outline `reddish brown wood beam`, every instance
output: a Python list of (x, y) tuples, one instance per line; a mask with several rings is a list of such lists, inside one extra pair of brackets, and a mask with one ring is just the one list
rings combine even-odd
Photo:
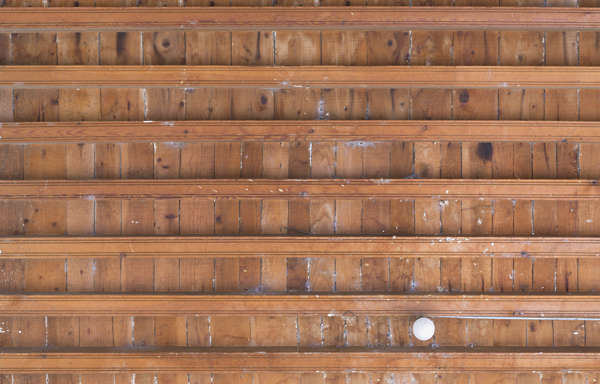
[(505, 348), (488, 349), (442, 348), (433, 350), (428, 348), (373, 350), (350, 348), (334, 351), (306, 350), (291, 348), (234, 350), (215, 349), (177, 350), (164, 348), (150, 351), (105, 351), (72, 352), (62, 351), (56, 352), (16, 351), (7, 350), (0, 352), (0, 373), (26, 374), (45, 373), (57, 374), (90, 373), (135, 373), (250, 372), (312, 372), (316, 371), (335, 372), (355, 371), (382, 372), (485, 372), (497, 371), (524, 372), (532, 371), (557, 372), (562, 370), (579, 371), (597, 371), (600, 364), (600, 352), (597, 348), (583, 349), (579, 348), (535, 349)]
[(471, 66), (382, 66), (378, 67), (350, 66), (268, 66), (100, 66), (91, 65), (87, 66), (0, 66), (0, 86), (15, 88), (60, 87), (244, 87), (261, 87), (279, 89), (303, 87), (320, 88), (366, 87), (381, 88), (415, 87), (424, 88), (440, 87), (449, 88), (579, 88), (600, 87), (600, 67), (531, 67)]
[(387, 257), (418, 258), (429, 257), (455, 258), (487, 256), (495, 258), (511, 257), (558, 258), (600, 258), (600, 238), (582, 237), (473, 237), (425, 236), (419, 237), (383, 236), (255, 236), (217, 237), (211, 236), (147, 237), (0, 237), (0, 259), (25, 259), (79, 257), (171, 257), (175, 258), (196, 257), (256, 257), (269, 256), (292, 257)]
[(269, 29), (366, 29), (370, 30), (393, 29), (406, 29), (487, 30), (600, 30), (600, 12), (597, 8), (481, 7), (355, 7), (300, 7), (296, 8), (276, 7), (213, 7), (157, 8), (6, 8), (0, 9), (0, 31), (31, 31), (50, 30), (65, 31), (115, 30), (120, 31), (137, 30), (228, 29), (260, 30)]
[(179, 179), (154, 179), (124, 180), (0, 180), (0, 199), (61, 198), (110, 199), (147, 198), (210, 198), (281, 199), (389, 199), (393, 198), (414, 199), (521, 199), (544, 200), (598, 200), (600, 196), (600, 186), (596, 180), (530, 180), (508, 179), (280, 179), (199, 179), (195, 180)]
[(0, 312), (4, 316), (149, 316), (220, 315), (228, 316), (277, 315), (327, 315), (331, 316), (354, 315), (389, 315), (442, 317), (543, 318), (600, 318), (600, 295), (526, 295), (482, 294), (478, 295), (458, 294), (308, 294), (259, 295), (237, 294), (228, 295), (154, 294), (93, 294), (0, 294)]
[(296, 140), (319, 141), (437, 141), (474, 142), (600, 142), (600, 123), (583, 121), (388, 121), (358, 120), (360, 121), (146, 121), (142, 122), (128, 121), (68, 122), (12, 122), (0, 124), (0, 143), (47, 143), (52, 142), (63, 143), (96, 142), (227, 141), (237, 140), (246, 141), (275, 141)]

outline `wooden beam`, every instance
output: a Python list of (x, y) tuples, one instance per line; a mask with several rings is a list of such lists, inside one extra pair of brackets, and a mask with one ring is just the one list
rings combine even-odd
[(600, 123), (592, 121), (434, 121), (402, 120), (390, 121), (386, 120), (328, 121), (277, 121), (146, 121), (142, 122), (130, 121), (60, 122), (7, 122), (0, 124), (0, 143), (68, 143), (93, 142), (98, 143), (180, 141), (279, 141), (296, 140), (319, 141), (442, 141), (465, 142), (573, 142), (600, 143)]
[(274, 89), (296, 88), (300, 87), (323, 88), (363, 87), (382, 88), (414, 87), (425, 88), (441, 87), (448, 88), (579, 88), (600, 87), (600, 67), (559, 67), (545, 66), (541, 67), (463, 66), (381, 66), (377, 67), (353, 66), (211, 66), (90, 66), (0, 66), (0, 86), (14, 88), (57, 87), (199, 87), (264, 87)]
[(500, 348), (490, 349), (440, 348), (436, 349), (426, 348), (394, 348), (371, 350), (356, 348), (346, 348), (335, 351), (320, 349), (273, 348), (229, 349), (216, 348), (194, 349), (179, 349), (164, 348), (144, 351), (119, 351), (102, 349), (89, 351), (62, 351), (50, 352), (5, 350), (0, 352), (0, 373), (22, 374), (49, 373), (53, 374), (94, 373), (133, 373), (250, 372), (312, 372), (316, 371), (335, 372), (357, 371), (378, 372), (486, 372), (496, 371), (527, 372), (533, 371), (558, 372), (563, 370), (578, 371), (597, 371), (600, 364), (600, 351), (596, 348), (557, 348), (553, 349), (535, 348)]
[(389, 199), (393, 198), (416, 199), (522, 199), (545, 200), (597, 200), (600, 196), (600, 186), (596, 180), (554, 180), (486, 179), (280, 179), (157, 179), (101, 180), (0, 180), (0, 199), (61, 198), (108, 199), (147, 198), (196, 198), (294, 199)]
[(349, 257), (456, 258), (485, 256), (496, 258), (510, 257), (559, 258), (600, 258), (600, 238), (584, 237), (462, 237), (440, 236), (334, 236), (232, 236), (128, 237), (29, 237), (0, 237), (0, 259), (28, 259), (78, 257), (84, 258), (123, 257), (165, 257), (169, 258), (204, 257), (257, 257), (268, 256), (291, 257)]
[(197, 294), (92, 294), (0, 294), (0, 310), (3, 316), (182, 316), (186, 315), (237, 316), (267, 315), (271, 316), (292, 315), (318, 315), (341, 316), (346, 314), (361, 315), (388, 315), (446, 317), (502, 318), (578, 318), (595, 319), (600, 318), (600, 296), (580, 294), (548, 295), (492, 294), (320, 294), (313, 295), (303, 294), (262, 295), (236, 294), (229, 295)]
[(388, 29), (401, 30), (406, 29), (485, 30), (600, 30), (600, 11), (596, 8), (474, 7), (355, 7), (299, 7), (295, 8), (277, 7), (222, 7), (146, 8), (0, 8), (0, 31), (19, 31), (62, 30), (77, 31), (113, 30), (120, 31), (134, 30), (189, 29), (228, 29), (260, 30), (269, 29), (362, 29), (375, 30)]

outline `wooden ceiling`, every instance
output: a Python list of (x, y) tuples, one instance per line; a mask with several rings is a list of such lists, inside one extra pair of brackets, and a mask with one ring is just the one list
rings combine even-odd
[[(0, 384), (330, 384), (429, 383), (593, 384), (600, 376), (600, 76), (600, 5), (597, 0), (16, 0), (2, 0), (0, 12)], [(418, 316), (430, 316), (437, 326), (434, 338), (424, 343), (412, 335), (411, 325)]]

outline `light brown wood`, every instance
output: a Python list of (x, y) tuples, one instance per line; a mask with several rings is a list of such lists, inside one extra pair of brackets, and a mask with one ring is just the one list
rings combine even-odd
[(384, 258), (391, 257), (414, 258), (459, 258), (483, 256), (497, 258), (527, 257), (536, 258), (600, 258), (600, 239), (588, 237), (469, 237), (433, 236), (411, 237), (395, 236), (391, 237), (373, 236), (252, 236), (221, 237), (207, 236), (184, 236), (180, 237), (10, 237), (0, 238), (0, 259), (24, 259), (76, 257), (86, 258), (119, 257), (170, 257), (174, 258), (197, 257), (251, 257), (272, 256), (289, 257), (310, 255), (311, 258), (334, 257), (365, 257)]
[(544, 67), (454, 66), (384, 66), (376, 67), (354, 66), (302, 66), (298, 67), (268, 66), (150, 66), (118, 66), (54, 66), (0, 66), (0, 86), (18, 89), (42, 87), (74, 88), (97, 87), (142, 87), (146, 88), (163, 87), (231, 87), (236, 88), (261, 87), (279, 89), (308, 88), (351, 88), (355, 87), (388, 88), (414, 87), (425, 88), (587, 88), (600, 87), (600, 67)]
[(572, 349), (531, 349), (525, 352), (514, 348), (483, 349), (443, 348), (431, 352), (431, 348), (417, 348), (411, 351), (396, 349), (385, 351), (368, 351), (356, 348), (348, 348), (342, 352), (331, 352), (290, 348), (270, 348), (238, 350), (231, 349), (202, 349), (173, 350), (165, 349), (144, 352), (120, 352), (116, 351), (100, 352), (0, 352), (0, 373), (131, 373), (220, 372), (311, 372), (315, 371), (342, 372), (349, 370), (370, 372), (377, 371), (443, 372), (478, 372), (511, 371), (515, 372), (538, 371), (559, 371), (565, 367), (575, 371), (596, 371), (600, 362), (600, 352), (596, 349), (585, 351)]
[(198, 141), (280, 141), (295, 140), (318, 141), (433, 141), (492, 142), (582, 142), (595, 143), (600, 142), (600, 123), (581, 121), (472, 121), (416, 120), (412, 121), (392, 120), (369, 121), (151, 121), (137, 122), (133, 121), (55, 122), (12, 122), (0, 124), (0, 143), (12, 143), (93, 142), (97, 143), (179, 141), (191, 142)]
[(174, 29), (228, 29), (258, 30), (267, 29), (363, 29), (374, 30), (389, 29), (400, 30), (410, 28), (415, 29), (451, 29), (504, 30), (508, 29), (525, 30), (600, 30), (600, 10), (592, 8), (474, 7), (354, 7), (301, 7), (293, 8), (275, 7), (263, 8), (241, 7), (188, 7), (184, 9), (170, 8), (155, 9), (151, 8), (80, 8), (54, 9), (1, 8), (0, 13), (0, 31), (27, 30), (31, 31), (50, 30), (62, 31), (116, 30), (120, 31)]
[(445, 317), (473, 317), (478, 318), (491, 317), (514, 318), (580, 318), (595, 319), (600, 318), (600, 295), (533, 295), (487, 294), (476, 295), (458, 294), (394, 294), (382, 295), (362, 293), (342, 295), (336, 294), (301, 295), (289, 294), (250, 295), (246, 294), (218, 295), (158, 294), (145, 295), (137, 294), (8, 294), (0, 295), (0, 311), (7, 316), (139, 316), (224, 315), (246, 316), (251, 315), (319, 315), (338, 316), (346, 314), (359, 315), (391, 315)]
[(216, 199), (238, 198), (259, 199), (284, 199), (288, 198), (315, 199), (387, 199), (394, 198), (417, 199), (464, 199), (468, 198), (495, 199), (574, 200), (597, 200), (600, 196), (600, 187), (596, 180), (526, 180), (508, 179), (504, 180), (474, 179), (381, 179), (203, 179), (197, 180), (171, 179), (146, 180), (142, 179), (114, 180), (4, 180), (0, 181), (0, 199), (55, 198), (111, 199), (136, 198), (179, 198), (192, 197)]
[[(407, 382), (430, 383), (591, 383), (598, 378), (598, 358), (593, 373), (578, 369), (587, 357), (568, 353), (600, 353), (600, 319), (598, 315), (600, 210), (593, 180), (600, 180), (600, 142), (596, 139), (600, 95), (595, 67), (600, 63), (596, 10), (552, 10), (555, 5), (592, 6), (590, 0), (400, 0), (5, 0), (1, 5), (45, 6), (27, 13), (20, 28), (0, 32), (0, 65), (94, 65), (89, 81), (71, 67), (61, 80), (51, 66), (30, 84), (13, 84), (11, 75), (0, 91), (0, 120), (39, 124), (1, 126), (0, 179), (32, 180), (40, 187), (49, 179), (105, 180), (111, 191), (91, 188), (124, 199), (82, 194), (71, 185), (47, 199), (35, 195), (0, 202), (0, 291), (10, 297), (0, 313), (0, 352), (99, 352), (97, 359), (111, 358), (113, 350), (93, 350), (88, 347), (119, 347), (119, 353), (155, 352), (138, 372), (118, 358), (103, 361), (116, 376), (99, 373), (65, 357), (62, 373), (51, 357), (27, 367), (20, 358), (17, 369), (40, 369), (29, 376), (0, 376), (17, 384), (86, 384), (361, 383)], [(253, 373), (244, 355), (222, 357), (237, 373), (200, 365), (200, 371), (177, 371), (186, 352), (225, 352), (218, 348), (195, 350), (196, 346), (252, 348), (227, 352), (259, 352), (254, 347), (322, 347), (309, 356), (322, 367), (298, 368), (306, 355), (287, 356), (289, 365), (280, 367), (267, 349), (261, 373)], [(392, 373), (397, 360), (365, 365), (342, 354), (329, 361), (327, 351), (345, 353), (415, 352), (402, 373)], [(481, 362), (477, 372), (444, 366), (450, 352), (497, 352), (495, 363)], [(222, 9), (142, 8), (166, 5), (338, 5), (306, 14), (303, 9)], [(410, 331), (413, 320), (426, 309), (455, 313), (435, 318), (437, 331), (432, 341), (419, 342)], [(548, 8), (476, 8), (345, 8), (349, 5), (410, 5), (542, 5)], [(136, 5), (128, 9), (60, 9), (49, 17), (56, 5)], [(264, 184), (262, 179), (293, 179), (294, 188), (279, 195), (279, 183)], [(264, 67), (200, 68), (155, 66), (184, 64)], [(30, 303), (31, 315), (12, 312), (22, 310), (30, 293), (41, 299)], [(110, 311), (114, 308), (124, 314), (76, 315), (76, 311)], [(217, 25), (212, 17), (218, 12), (236, 23)], [(494, 348), (449, 350), (444, 347), (474, 345)], [(157, 360), (178, 352), (173, 367)], [(481, 355), (466, 355), (455, 363), (466, 365)], [(216, 190), (197, 195), (197, 182)], [(283, 24), (301, 13), (305, 24)], [(537, 182), (505, 183), (504, 179), (541, 179)], [(150, 65), (113, 71), (111, 65)], [(291, 194), (304, 192), (304, 183), (316, 197)], [(390, 68), (385, 66), (449, 66), (445, 67)], [(258, 179), (259, 188), (249, 187), (249, 178)], [(563, 353), (547, 363), (546, 353)], [(471, 25), (473, 14), (487, 18)], [(586, 179), (567, 185), (559, 179)], [(163, 314), (162, 310), (202, 312)], [(105, 11), (112, 19), (100, 26)], [(95, 121), (89, 125), (59, 121)], [(306, 179), (334, 179), (328, 184)], [(312, 67), (320, 64), (357, 67)], [(169, 350), (166, 345), (191, 348)], [(1, 183), (0, 192), (13, 190)], [(395, 179), (410, 179), (399, 186)]]

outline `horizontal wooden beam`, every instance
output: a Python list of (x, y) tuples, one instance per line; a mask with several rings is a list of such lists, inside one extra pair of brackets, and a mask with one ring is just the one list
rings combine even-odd
[(226, 7), (142, 8), (0, 8), (0, 31), (10, 31), (71, 30), (75, 31), (108, 30), (125, 31), (129, 30), (192, 29), (230, 30), (235, 29), (253, 30), (276, 29), (366, 29), (371, 30), (392, 29), (396, 30), (411, 29), (481, 30), (486, 29), (507, 30), (600, 30), (600, 10), (595, 8), (482, 7), (301, 7), (296, 8), (274, 7)]
[(217, 237), (211, 236), (149, 237), (36, 237), (0, 237), (0, 259), (80, 258), (126, 257), (171, 257), (175, 258), (198, 257), (260, 257), (264, 256), (297, 257), (349, 257), (456, 258), (486, 256), (496, 258), (511, 257), (554, 258), (600, 258), (600, 238), (582, 237), (467, 237), (433, 236), (410, 237), (396, 236), (255, 236)]
[(569, 295), (469, 294), (325, 294), (309, 295), (305, 294), (261, 295), (237, 294), (228, 295), (154, 294), (93, 294), (0, 294), (0, 310), (3, 316), (146, 316), (221, 315), (225, 316), (278, 315), (325, 315), (332, 316), (355, 315), (388, 315), (446, 317), (503, 318), (580, 318), (595, 319), (600, 318), (600, 295)]
[(277, 121), (146, 121), (142, 122), (130, 121), (64, 122), (9, 122), (0, 124), (0, 143), (27, 143), (48, 142), (67, 143), (94, 142), (227, 141), (277, 141), (296, 140), (319, 141), (434, 141), (481, 142), (600, 142), (600, 123), (588, 121), (417, 121), (413, 120), (315, 121)]
[(508, 179), (280, 179), (158, 179), (98, 180), (0, 180), (0, 199), (61, 198), (108, 199), (149, 198), (193, 198), (296, 199), (390, 199), (394, 198), (411, 199), (522, 199), (545, 200), (597, 200), (600, 196), (600, 186), (596, 180), (530, 180)]
[(600, 87), (600, 67), (526, 67), (476, 66), (382, 66), (378, 67), (350, 66), (268, 66), (105, 66), (90, 65), (86, 66), (0, 66), (0, 86), (15, 88), (58, 87), (172, 87), (254, 87), (280, 89), (304, 87), (317, 88), (369, 87), (380, 88), (418, 87), (423, 88), (441, 87), (446, 88), (579, 88)]
[(540, 348), (506, 348), (484, 349), (446, 348), (410, 348), (401, 349), (395, 348), (372, 350), (349, 348), (335, 351), (288, 348), (220, 349), (174, 349), (164, 348), (146, 351), (94, 351), (50, 352), (5, 350), (0, 352), (0, 373), (26, 374), (43, 373), (59, 374), (88, 373), (129, 373), (256, 372), (312, 372), (316, 371), (335, 372), (355, 371), (382, 372), (482, 372), (498, 371), (519, 372), (531, 371), (556, 372), (563, 370), (578, 371), (597, 371), (600, 364), (600, 351), (596, 348), (583, 349), (565, 348), (548, 349)]

